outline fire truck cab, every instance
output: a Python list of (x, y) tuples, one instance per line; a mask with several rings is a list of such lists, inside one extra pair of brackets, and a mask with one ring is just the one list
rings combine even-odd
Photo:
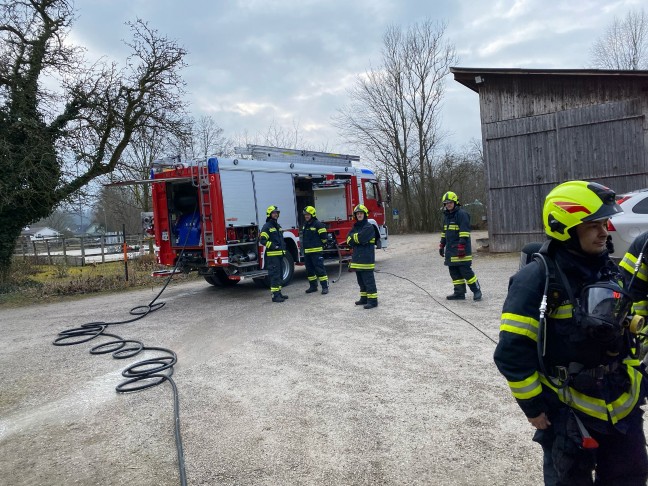
[(267, 272), (264, 267), (264, 247), (259, 245), (259, 233), (266, 220), (266, 208), (273, 204), (280, 209), (279, 223), (282, 228), (287, 250), (283, 267), (283, 286), (292, 280), (295, 265), (303, 265), (303, 251), (300, 244), (299, 229), (303, 221), (303, 209), (308, 205), (316, 207), (317, 217), (327, 228), (330, 243), (324, 248), (325, 259), (330, 262), (348, 260), (351, 252), (344, 239), (354, 223), (353, 208), (362, 203), (369, 209), (369, 221), (374, 227), (377, 239), (383, 248), (387, 246), (388, 231), (385, 225), (385, 211), (377, 179), (371, 170), (353, 167), (352, 163), (360, 160), (355, 156), (250, 145), (236, 149), (241, 158), (209, 158), (195, 161), (159, 160), (154, 163), (150, 175), (153, 188), (153, 223), (159, 263), (185, 272), (197, 271), (212, 285), (233, 285), (246, 278), (253, 278), (258, 284), (267, 285)]

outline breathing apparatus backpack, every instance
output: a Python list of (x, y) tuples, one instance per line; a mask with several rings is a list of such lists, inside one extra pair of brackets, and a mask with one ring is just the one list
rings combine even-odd
[(576, 296), (572, 286), (562, 271), (556, 264), (551, 247), (551, 241), (547, 241), (532, 257), (545, 266), (545, 295), (547, 299), (547, 307), (550, 311), (560, 304), (561, 293), (565, 293), (573, 308), (573, 316), (578, 328), (591, 338), (602, 343), (610, 342), (623, 334), (625, 328), (631, 327), (628, 321), (632, 305), (632, 297), (622, 284), (623, 280), (617, 269), (604, 266), (600, 281), (582, 286)]
[[(562, 329), (568, 340), (578, 341), (586, 338), (600, 344), (602, 348), (613, 355), (627, 347), (630, 351), (638, 349), (637, 335), (643, 325), (643, 318), (639, 316), (631, 316), (632, 299), (627, 290), (623, 288), (620, 274), (611, 268), (602, 271), (602, 280), (582, 287), (576, 292), (562, 271), (556, 263), (551, 240), (541, 244), (527, 245), (526, 250), (537, 249), (536, 253), (521, 257), (521, 267), (526, 259), (527, 263), (536, 260), (545, 271), (545, 281), (543, 297), (540, 309), (537, 346), (539, 362), (543, 372), (548, 379), (553, 373), (549, 374), (545, 368), (545, 346), (547, 338), (546, 316), (551, 314), (559, 307), (571, 304), (572, 314), (571, 324)], [(560, 389), (568, 383), (568, 375), (559, 377), (564, 381), (560, 383), (551, 383)], [(570, 368), (579, 363), (570, 363)], [(585, 366), (581, 365), (579, 371)]]

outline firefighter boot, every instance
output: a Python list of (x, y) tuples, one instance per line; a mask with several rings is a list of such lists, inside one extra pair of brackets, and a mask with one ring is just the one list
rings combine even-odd
[(454, 285), (454, 290), (453, 294), (447, 296), (446, 299), (449, 300), (465, 300), (466, 287), (465, 283), (462, 282), (462, 283)]
[(310, 286), (305, 292), (306, 294), (317, 292), (318, 288), (317, 281), (315, 280), (313, 280), (309, 282)]
[(272, 294), (272, 302), (284, 302), (284, 300), (281, 295), (280, 292), (275, 292), (273, 293)]
[(446, 299), (449, 300), (465, 300), (465, 292), (466, 291), (462, 292), (455, 290), (453, 294), (447, 296)]
[(378, 306), (377, 298), (370, 298), (367, 303), (362, 307), (365, 309), (369, 309), (374, 308)]
[(321, 282), (322, 288), (321, 294), (325, 295), (329, 293), (328, 281), (323, 281)]
[(470, 288), (473, 293), (473, 300), (476, 301), (480, 301), (482, 298), (482, 294), (480, 286), (478, 281), (474, 282), (476, 283), (470, 285)]
[(286, 300), (290, 297), (283, 295), (281, 291), (278, 292), (278, 293), (280, 297), (284, 300)]
[(359, 300), (355, 302), (355, 305), (363, 305), (367, 304), (367, 297), (365, 296), (361, 296)]

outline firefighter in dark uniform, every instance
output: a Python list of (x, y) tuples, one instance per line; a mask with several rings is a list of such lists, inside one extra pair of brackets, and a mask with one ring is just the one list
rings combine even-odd
[(282, 294), (282, 264), (284, 255), (286, 251), (286, 247), (283, 235), (283, 231), (278, 222), (280, 211), (277, 206), (272, 205), (268, 207), (266, 212), (267, 216), (266, 222), (261, 231), (259, 241), (261, 245), (265, 246), (265, 267), (268, 271), (268, 275), (270, 280), (270, 287), (272, 295), (272, 302), (282, 302), (289, 297)]
[(349, 266), (351, 270), (355, 271), (360, 290), (360, 299), (354, 303), (357, 305), (363, 305), (365, 310), (377, 307), (378, 303), (377, 297), (378, 297), (374, 273), (375, 265), (375, 231), (373, 226), (368, 220), (369, 210), (363, 205), (357, 205), (354, 209), (354, 217), (356, 221), (346, 239), (347, 244), (353, 249), (352, 261)]
[(622, 211), (615, 201), (615, 192), (600, 184), (582, 181), (568, 181), (554, 188), (545, 199), (543, 211), (544, 231), (549, 238), (532, 261), (521, 268), (511, 279), (501, 318), (499, 342), (494, 353), (495, 364), (506, 379), (513, 395), (529, 422), (536, 430), (533, 440), (541, 445), (544, 453), (543, 471), (546, 485), (645, 485), (648, 480), (648, 460), (640, 405), (645, 401), (643, 367), (636, 355), (636, 335), (629, 331), (627, 314), (632, 302), (619, 269), (611, 260), (606, 247), (608, 218)]
[(478, 301), (482, 299), (482, 294), (479, 282), (471, 267), (472, 263), (470, 228), (470, 217), (460, 206), (457, 195), (453, 192), (446, 192), (442, 199), (444, 215), (444, 221), (439, 248), (439, 254), (445, 258), (444, 263), (449, 268), (449, 272), (453, 282), (454, 293), (445, 297), (449, 300), (465, 300), (466, 288), (467, 283), (473, 294), (473, 300)]
[[(633, 281), (629, 290), (634, 299), (633, 311), (637, 314), (648, 318), (648, 232), (644, 232), (635, 238), (628, 250), (619, 264), (620, 269), (626, 278), (627, 282)], [(636, 272), (635, 271), (640, 254), (641, 256), (641, 262)]]
[(318, 279), (322, 288), (321, 294), (328, 294), (329, 290), (328, 281), (328, 277), (324, 265), (323, 251), (324, 246), (327, 242), (327, 231), (325, 226), (316, 217), (316, 209), (311, 206), (306, 206), (303, 211), (305, 222), (302, 228), (301, 240), (304, 251), (304, 259), (307, 276), (310, 286), (305, 292), (312, 293), (318, 291)]

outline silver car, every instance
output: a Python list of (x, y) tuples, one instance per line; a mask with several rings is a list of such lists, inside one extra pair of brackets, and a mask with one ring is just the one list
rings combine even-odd
[(638, 235), (648, 230), (648, 188), (646, 188), (617, 196), (617, 202), (625, 212), (613, 216), (608, 222), (608, 229), (614, 249), (612, 256), (616, 259), (621, 259), (627, 251), (630, 245)]

